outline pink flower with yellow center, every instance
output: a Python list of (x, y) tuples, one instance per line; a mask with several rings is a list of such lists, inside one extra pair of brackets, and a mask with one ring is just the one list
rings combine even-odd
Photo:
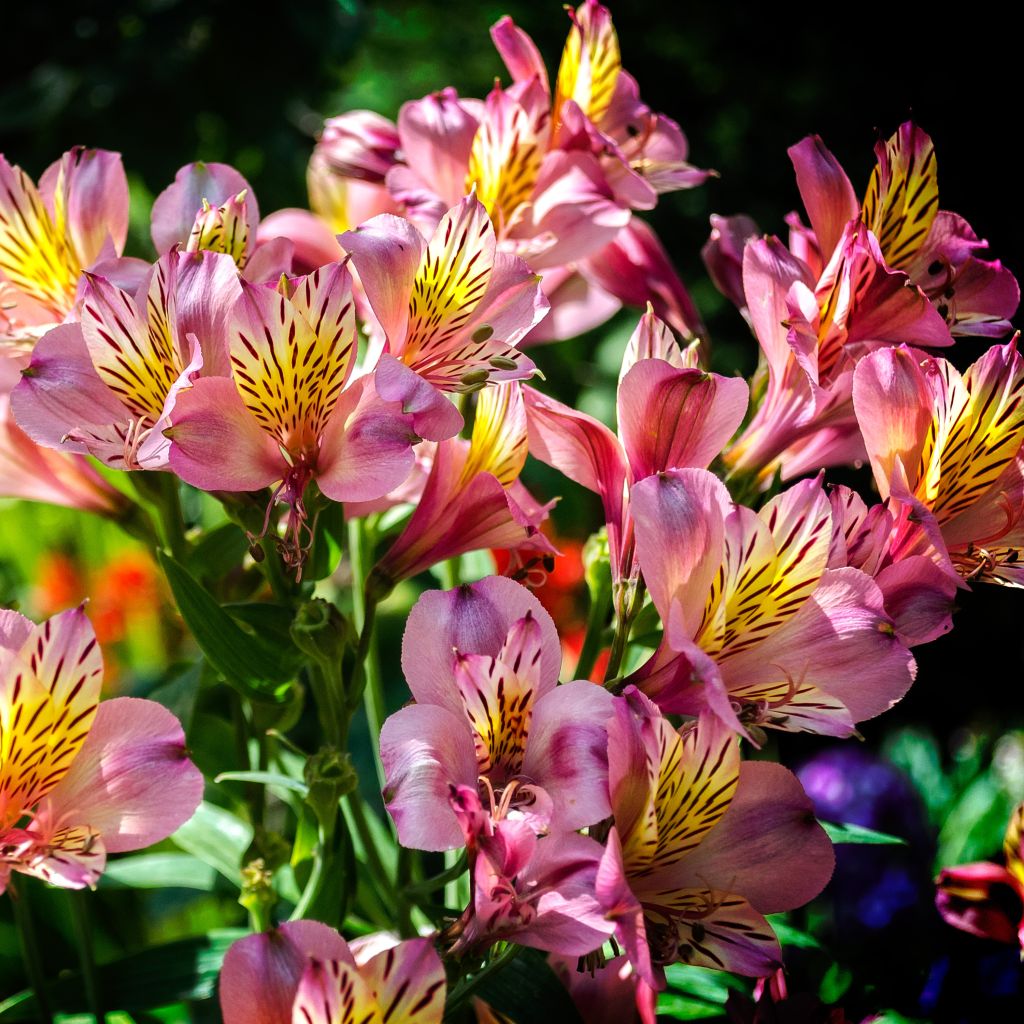
[(115, 261), (124, 248), (128, 225), (128, 188), (119, 153), (74, 147), (44, 172), (37, 187), (21, 169), (0, 156), (0, 345), (24, 348), (54, 325), (63, 322), (73, 310), (82, 272), (94, 268), (99, 261)]
[(0, 611), (0, 891), (7, 886), (12, 871), (32, 875), (63, 888), (94, 886), (103, 871), (108, 854), (144, 848), (168, 836), (189, 819), (202, 798), (203, 778), (187, 756), (183, 732), (176, 718), (157, 703), (126, 697), (99, 703), (103, 666), (97, 639), (82, 608), (56, 615), (38, 626), (13, 611)]

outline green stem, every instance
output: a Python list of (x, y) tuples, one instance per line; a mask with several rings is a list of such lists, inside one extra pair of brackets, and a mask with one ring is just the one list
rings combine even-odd
[(486, 978), (503, 968), (520, 953), (523, 947), (511, 943), (499, 954), (472, 976), (464, 980), (456, 986), (446, 1003), (444, 1020), (449, 1020), (457, 1009), (467, 1000)]
[(261, 569), (270, 586), (275, 599), (286, 605), (290, 605), (293, 597), (293, 589), (284, 571), (279, 550), (275, 539), (268, 534), (261, 539), (259, 544), (264, 556), (260, 563)]
[(591, 593), (591, 601), (587, 620), (585, 637), (574, 674), (575, 679), (589, 679), (603, 644), (602, 636), (611, 604), (612, 589), (610, 575), (607, 579), (603, 577), (596, 593)]
[(452, 589), (459, 585), (460, 579), (460, 566), (461, 560), (460, 556), (456, 556), (447, 560), (441, 564), (440, 569), (442, 584), (443, 589)]
[(625, 598), (623, 612), (618, 617), (604, 680), (606, 684), (618, 676), (626, 649), (632, 625), (643, 604), (645, 590), (642, 578), (632, 585), (632, 593)]
[(53, 1017), (47, 993), (43, 963), (35, 931), (31, 908), (25, 895), (16, 889), (12, 883), (8, 888), (21, 947), (24, 966), (36, 1001), (39, 1021), (43, 1024), (52, 1024)]
[(354, 791), (345, 798), (346, 807), (350, 814), (355, 830), (361, 841), (369, 870), (381, 893), (391, 900), (393, 911), (397, 914), (400, 933), (405, 937), (413, 934), (410, 912), (410, 902), (404, 890), (391, 881), (378, 849), (367, 819), (365, 807), (358, 791)]
[(72, 922), (82, 971), (87, 1003), (97, 1022), (102, 1023), (105, 1019), (94, 955), (91, 924), (88, 904), (89, 894), (83, 891), (69, 891)]
[(177, 478), (169, 473), (160, 473), (160, 486), (157, 505), (164, 543), (176, 560), (184, 564), (188, 554), (188, 543), (186, 537), (186, 530)]
[(321, 664), (311, 660), (307, 665), (307, 675), (317, 708), (323, 733), (328, 744), (340, 751), (346, 751), (351, 712), (344, 704), (341, 687), (333, 684)]

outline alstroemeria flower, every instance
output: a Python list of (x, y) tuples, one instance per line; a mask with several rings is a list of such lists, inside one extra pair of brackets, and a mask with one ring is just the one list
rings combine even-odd
[(369, 957), (359, 955), (335, 930), (312, 920), (290, 921), (268, 932), (246, 936), (233, 944), (225, 957), (219, 983), (220, 1005), (225, 1024), (340, 1024), (352, 1021), (389, 1021), (395, 1024), (441, 1024), (446, 988), (442, 962), (427, 939), (413, 939), (395, 944)]
[(951, 363), (905, 347), (876, 353), (859, 365), (854, 381), (854, 403), (880, 495), (889, 500), (895, 519), (890, 546), (896, 558), (925, 553), (964, 578), (1024, 586), (1024, 363), (1013, 342), (991, 348), (961, 376)]
[(5, 888), (14, 870), (65, 888), (93, 887), (104, 870), (107, 854), (144, 848), (168, 836), (190, 817), (202, 798), (203, 777), (187, 757), (182, 729), (175, 717), (155, 702), (122, 697), (99, 703), (103, 669), (97, 638), (82, 608), (61, 613), (38, 626), (14, 611), (0, 611), (0, 892)]
[[(611, 713), (612, 697), (604, 689), (583, 680), (557, 685), (560, 646), (553, 623), (536, 598), (517, 583), (497, 577), (452, 592), (424, 594), (410, 614), (403, 643), (403, 660), (415, 702), (386, 720), (379, 739), (386, 778), (385, 800), (404, 846), (434, 851), (461, 846), (462, 832), (449, 806), (450, 786), (479, 788), (481, 799), (524, 817), (539, 831), (573, 831), (598, 822), (608, 815), (603, 725)], [(433, 636), (457, 636), (465, 630), (473, 609), (483, 603), (509, 624), (497, 650), (490, 636), (469, 639), (471, 646), (453, 644), (439, 664), (423, 657), (424, 646), (434, 647)]]
[(0, 345), (22, 347), (66, 319), (74, 307), (81, 274), (101, 260), (120, 256), (128, 233), (128, 188), (119, 153), (74, 147), (44, 172), (37, 187), (23, 170), (0, 156)]
[(343, 263), (335, 263), (291, 282), (283, 278), (277, 290), (243, 281), (241, 297), (233, 307), (228, 340), (232, 377), (202, 377), (179, 394), (169, 430), (171, 469), (185, 481), (204, 490), (253, 491), (276, 485), (267, 510), (267, 525), (274, 502), (280, 500), (290, 507), (283, 551), (290, 564), (301, 566), (311, 536), (303, 499), (308, 484), (315, 480), (323, 494), (337, 501), (377, 499), (402, 482), (413, 463), (412, 445), (419, 440), (398, 404), (378, 398), (371, 375), (346, 387), (356, 359), (357, 331), (350, 276)]
[(157, 252), (163, 254), (177, 247), (188, 252), (210, 251), (230, 255), (247, 281), (272, 282), (292, 269), (292, 243), (282, 236), (258, 238), (260, 215), (256, 197), (247, 180), (234, 168), (227, 164), (195, 162), (179, 169), (173, 182), (154, 201), (151, 216), (151, 236)]
[(482, 950), (500, 939), (566, 955), (584, 956), (598, 949), (615, 928), (606, 916), (595, 893), (602, 850), (597, 841), (573, 832), (560, 832), (538, 837), (530, 820), (507, 817), (503, 805), (490, 814), (481, 802), (476, 786), (451, 786), (450, 804), (462, 827), (469, 860), (472, 898), (461, 919), (448, 932), (458, 936), (453, 951)]
[(948, 924), (979, 937), (1007, 943), (1019, 943), (1024, 952), (1024, 803), (1014, 810), (1007, 827), (1003, 845), (1005, 866), (986, 862), (981, 862), (943, 869), (937, 880), (936, 904), (939, 912)]
[(709, 718), (676, 730), (643, 695), (631, 688), (618, 700), (609, 727), (609, 779), (614, 820), (598, 880), (598, 895), (609, 917), (617, 923), (616, 935), (643, 980), (655, 987), (664, 987), (663, 966), (678, 961), (753, 976), (768, 975), (781, 964), (781, 949), (764, 915), (795, 908), (815, 897), (828, 881), (835, 863), (830, 841), (815, 820), (811, 803), (795, 776), (782, 766), (766, 762), (740, 762), (738, 738)]
[(732, 503), (722, 482), (704, 470), (685, 469), (656, 474), (634, 486), (631, 499), (636, 526), (637, 557), (646, 583), (666, 629), (662, 648), (631, 678), (667, 712), (697, 714), (706, 709), (736, 727), (736, 719), (753, 725), (842, 736), (851, 735), (855, 723), (881, 713), (902, 697), (914, 679), (915, 661), (896, 633), (879, 588), (870, 577), (855, 568), (827, 569), (832, 527), (832, 508), (818, 481), (802, 481), (771, 500), (757, 513)]
[(875, 144), (877, 161), (861, 205), (845, 172), (818, 136), (811, 136), (790, 149), (797, 181), (819, 250), (827, 260), (848, 222), (860, 219), (876, 239), (887, 268), (905, 273), (912, 284), (923, 290), (954, 334), (998, 337), (1010, 329), (1009, 322), (1021, 298), (1014, 276), (997, 262), (982, 261), (974, 254), (987, 248), (960, 216), (939, 209), (935, 151), (930, 137), (912, 122), (906, 122), (886, 141)]
[(732, 473), (751, 473), (762, 486), (779, 470), (786, 480), (821, 467), (852, 462), (864, 455), (850, 398), (851, 374), (857, 360), (874, 349), (906, 342), (936, 347), (953, 343), (943, 320), (918, 290), (907, 286), (905, 275), (886, 268), (874, 237), (856, 220), (846, 226), (820, 275), (774, 238), (750, 240), (744, 250), (742, 272), (748, 318), (762, 351), (762, 363), (752, 389), (763, 394), (756, 413), (724, 456)]
[(385, 336), (388, 346), (377, 367), (378, 389), (383, 397), (401, 402), (416, 415), (417, 430), (428, 439), (440, 440), (459, 432), (462, 418), (443, 393), (477, 390), (484, 384), (529, 378), (535, 371), (534, 365), (515, 345), (545, 314), (548, 306), (539, 288), (539, 279), (520, 258), (497, 252), (494, 230), (482, 204), (472, 194), (446, 213), (428, 243), (409, 221), (384, 214), (341, 236), (341, 244), (349, 252), (369, 302)]
[(520, 383), (513, 381), (484, 389), (479, 393), (471, 441), (453, 437), (438, 443), (423, 492), (405, 528), (371, 572), (369, 586), (386, 594), (399, 582), (456, 555), (487, 548), (507, 549), (542, 557), (558, 553), (539, 529), (551, 506), (540, 506), (518, 479), (527, 455), (526, 415)]
[(551, 955), (547, 961), (568, 990), (583, 1020), (591, 1024), (656, 1024), (657, 992), (643, 980), (625, 955), (614, 956), (593, 970), (579, 970), (578, 958)]
[(710, 374), (692, 365), (684, 367), (684, 357), (668, 328), (650, 311), (642, 317), (624, 355), (617, 397), (618, 436), (600, 422), (530, 388), (525, 388), (530, 450), (534, 456), (601, 497), (607, 526), (613, 578), (617, 585), (616, 602), (620, 605), (625, 596), (625, 585), (637, 577), (629, 496), (631, 487), (650, 474), (677, 467), (708, 467), (741, 423), (749, 394), (744, 380)]
[(233, 262), (225, 255), (168, 253), (156, 263), (134, 297), (100, 275), (88, 275), (82, 291), (81, 324), (65, 324), (51, 331), (36, 345), (30, 362), (12, 396), (12, 407), (19, 426), (37, 443), (60, 450), (91, 454), (107, 465), (124, 470), (167, 468), (169, 442), (163, 434), (179, 394), (201, 370), (211, 371), (225, 360), (221, 304), (232, 302), (239, 288)]

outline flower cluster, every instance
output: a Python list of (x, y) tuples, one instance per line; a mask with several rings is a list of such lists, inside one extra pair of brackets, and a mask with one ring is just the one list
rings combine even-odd
[[(258, 829), (242, 898), (256, 930), (228, 952), (219, 989), (225, 1020), (335, 1024), (342, 1020), (435, 1022), (523, 946), (542, 951), (581, 1009), (604, 999), (649, 1021), (668, 966), (677, 962), (767, 979), (784, 995), (783, 952), (767, 916), (806, 905), (829, 881), (834, 853), (798, 779), (785, 767), (751, 755), (774, 729), (844, 738), (903, 698), (917, 675), (912, 649), (950, 630), (956, 593), (978, 581), (1024, 586), (1024, 366), (1013, 338), (978, 354), (969, 346), (1008, 335), (1020, 290), (962, 218), (940, 209), (932, 140), (910, 122), (882, 143), (863, 199), (816, 135), (790, 149), (809, 224), (792, 213), (788, 243), (760, 234), (749, 217), (715, 217), (704, 257), (715, 284), (740, 308), (762, 352), (753, 381), (709, 371), (707, 330), (653, 230), (637, 216), (668, 192), (704, 183), (678, 124), (642, 103), (607, 9), (589, 0), (573, 11), (558, 73), (551, 80), (534, 42), (507, 17), (491, 33), (511, 81), (474, 100), (447, 89), (404, 105), (395, 123), (363, 110), (327, 120), (308, 166), (310, 208), (261, 216), (252, 186), (231, 166), (195, 163), (184, 167), (152, 206), (153, 263), (125, 256), (128, 185), (117, 154), (75, 148), (34, 182), (0, 158), (0, 492), (107, 515), (155, 547), (203, 656), (249, 708), (296, 700), (295, 713), (239, 714), (251, 822), (263, 827), (264, 786), (286, 781), (316, 865), (303, 877), (297, 836), (286, 882)], [(124, 697), (100, 703), (101, 655), (80, 609), (35, 625), (14, 612), (0, 613), (0, 890), (16, 871), (68, 888), (95, 885), (107, 856), (167, 838), (199, 805), (202, 783), (176, 719), (155, 703)], [(564, 682), (559, 628), (528, 587), (560, 553), (544, 527), (555, 500), (531, 493), (520, 478), (530, 456), (599, 497), (604, 533), (587, 565), (593, 604), (577, 678)], [(551, 395), (536, 364), (557, 351), (536, 349), (605, 322), (623, 303), (643, 311), (621, 359), (615, 429)], [(354, 712), (365, 697), (390, 823), (419, 874), (392, 879), (366, 822), (345, 749)], [(1007, 939), (1017, 926), (987, 908), (995, 885), (1022, 892), (1018, 813), (1006, 869), (976, 864), (943, 874), (939, 905), (962, 928)], [(401, 662), (412, 701), (386, 719), (374, 647), (375, 610), (405, 581), (445, 564), (454, 585), (421, 593), (405, 623)], [(181, 483), (205, 493), (245, 541), (237, 559), (256, 580), (246, 618), (202, 564), (215, 535), (181, 520)], [(337, 931), (373, 876), (396, 937), (350, 947)], [(302, 714), (298, 678), (315, 703), (323, 747), (297, 766), (294, 742), (274, 746)], [(506, 551), (507, 574), (459, 582), (460, 555)], [(869, 464), (875, 492), (825, 485), (826, 469)], [(941, 355), (957, 343), (975, 361), (963, 372)], [(432, 888), (422, 869), (446, 853), (447, 869)], [(598, 652), (608, 650), (604, 685), (589, 681)], [(277, 928), (271, 908), (290, 901), (293, 919)]]

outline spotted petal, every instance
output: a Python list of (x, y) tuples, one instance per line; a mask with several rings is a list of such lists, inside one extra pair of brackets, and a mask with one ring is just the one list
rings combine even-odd
[(593, 0), (587, 0), (574, 12), (569, 12), (573, 23), (566, 41), (558, 71), (553, 109), (556, 120), (561, 116), (563, 103), (573, 100), (588, 118), (598, 124), (611, 105), (621, 68), (621, 60), (618, 40), (609, 10)]

